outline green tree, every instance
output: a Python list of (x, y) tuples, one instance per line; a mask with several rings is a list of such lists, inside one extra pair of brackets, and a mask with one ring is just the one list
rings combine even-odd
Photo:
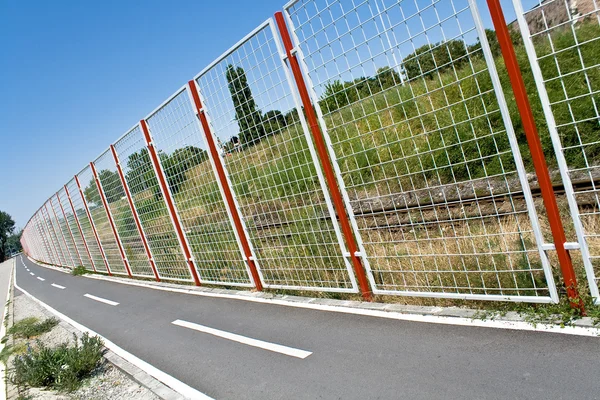
[(87, 203), (92, 203), (97, 205), (101, 204), (101, 200), (100, 196), (96, 182), (94, 178), (92, 178), (89, 183), (84, 190), (84, 196)]
[(228, 87), (235, 107), (235, 118), (239, 126), (241, 144), (245, 146), (257, 143), (265, 134), (265, 130), (262, 124), (262, 115), (253, 97), (252, 92), (249, 86), (245, 72), (243, 68), (229, 65), (226, 71), (226, 78), (228, 83)]
[(0, 211), (0, 262), (4, 262), (6, 258), (6, 245), (8, 241), (9, 236), (13, 234), (15, 226), (15, 222), (9, 214), (3, 211)]
[(121, 199), (125, 196), (125, 192), (118, 173), (117, 171), (111, 171), (106, 169), (99, 172), (98, 175), (106, 196), (107, 202), (112, 203), (117, 201)]
[(19, 252), (22, 250), (22, 246), (20, 241), (22, 233), (22, 230), (18, 232), (9, 236), (8, 237), (5, 247), (5, 254), (8, 255)]
[(278, 132), (282, 129), (286, 127), (286, 117), (278, 110), (272, 110), (267, 112), (263, 115), (262, 119), (264, 123), (266, 135), (270, 135)]
[(151, 188), (155, 188), (159, 185), (151, 162), (149, 153), (147, 149), (143, 148), (138, 152), (132, 154), (128, 157), (127, 164), (127, 171), (125, 175), (125, 178), (128, 184), (132, 194), (136, 194)]
[(467, 47), (462, 40), (448, 40), (450, 41), (436, 43), (432, 45), (428, 44), (421, 46), (403, 60), (403, 69), (405, 74), (408, 79), (413, 79), (419, 76), (432, 76), (436, 71), (440, 73), (451, 68), (458, 68), (468, 61), (467, 52)]
[(206, 151), (197, 147), (191, 146), (187, 146), (175, 150), (170, 156), (164, 155), (161, 160), (169, 186), (173, 194), (178, 193), (182, 185), (187, 179), (186, 172), (203, 162), (208, 160), (208, 155)]

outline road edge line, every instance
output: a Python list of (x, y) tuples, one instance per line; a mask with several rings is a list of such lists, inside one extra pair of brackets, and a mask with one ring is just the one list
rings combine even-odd
[(113, 352), (113, 353), (127, 361), (172, 389), (186, 398), (190, 399), (213, 400), (212, 398), (197, 390), (168, 374), (135, 356), (99, 334), (61, 313), (18, 286), (15, 278), (14, 283), (14, 287), (36, 302), (44, 308), (81, 332), (86, 332), (91, 335), (95, 335), (101, 338), (104, 342), (105, 347)]

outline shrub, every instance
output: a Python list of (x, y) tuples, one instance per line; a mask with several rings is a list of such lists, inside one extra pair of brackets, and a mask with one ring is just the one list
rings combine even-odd
[(17, 385), (27, 385), (31, 387), (46, 387), (61, 391), (71, 392), (77, 389), (83, 380), (99, 367), (104, 353), (102, 340), (98, 337), (91, 337), (85, 332), (80, 341), (74, 336), (74, 346), (70, 346), (66, 342), (52, 349), (37, 340), (35, 348), (29, 347), (26, 354), (16, 357), (14, 361), (14, 372), (11, 380)]

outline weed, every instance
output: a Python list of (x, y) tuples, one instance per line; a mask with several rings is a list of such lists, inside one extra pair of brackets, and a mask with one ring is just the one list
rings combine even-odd
[(93, 371), (100, 366), (103, 355), (103, 342), (98, 336), (91, 337), (85, 332), (80, 340), (74, 335), (74, 345), (70, 347), (68, 343), (64, 343), (54, 348), (49, 348), (37, 340), (35, 348), (28, 347), (26, 354), (16, 357), (14, 361), (14, 372), (11, 378), (13, 383), (20, 386), (26, 385), (32, 387), (46, 387), (65, 392), (71, 392), (77, 389), (85, 378), (90, 376)]
[(27, 338), (27, 339), (38, 336), (44, 333), (49, 332), (53, 328), (60, 322), (55, 318), (49, 318), (41, 322), (37, 318), (33, 317), (28, 317), (16, 322), (13, 326), (8, 329), (7, 333), (12, 335), (16, 338)]
[(75, 276), (79, 276), (84, 275), (90, 272), (83, 266), (78, 266), (72, 269), (71, 274)]

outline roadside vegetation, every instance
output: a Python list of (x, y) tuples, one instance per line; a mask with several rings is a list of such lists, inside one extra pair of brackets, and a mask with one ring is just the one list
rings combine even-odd
[(72, 269), (71, 274), (75, 276), (81, 276), (92, 272), (88, 270), (83, 266), (76, 266), (76, 267)]
[(104, 351), (103, 342), (99, 337), (91, 337), (85, 332), (80, 340), (74, 335), (72, 345), (65, 343), (53, 348), (46, 347), (39, 339), (34, 345), (28, 345), (25, 353), (14, 358), (12, 381), (18, 386), (41, 387), (49, 388), (62, 392), (71, 392), (79, 388), (83, 380), (101, 365)]

